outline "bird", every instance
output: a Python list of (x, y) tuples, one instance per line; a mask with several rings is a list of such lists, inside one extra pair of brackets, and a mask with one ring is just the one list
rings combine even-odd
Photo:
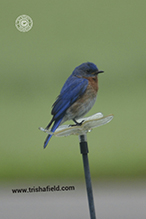
[[(78, 119), (85, 115), (93, 106), (96, 100), (98, 88), (98, 75), (99, 73), (103, 73), (104, 71), (98, 69), (97, 67), (94, 63), (90, 62), (85, 62), (75, 68), (64, 84), (56, 100), (52, 106), (52, 112), (51, 110), (52, 118), (51, 120), (45, 129), (48, 130), (52, 125), (51, 132), (55, 133), (54, 132), (60, 125), (68, 120), (73, 120), (74, 124), (70, 126), (81, 126), (84, 121), (78, 122), (77, 123), (77, 119)], [(48, 135), (44, 143), (44, 147), (45, 149), (47, 145), (52, 136), (52, 134), (48, 134)]]

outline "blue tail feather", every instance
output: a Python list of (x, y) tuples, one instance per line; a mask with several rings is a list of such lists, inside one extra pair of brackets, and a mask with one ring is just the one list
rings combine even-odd
[[(60, 119), (55, 121), (51, 130), (52, 132), (56, 132), (55, 131), (58, 127), (60, 124), (62, 120), (62, 118)], [(49, 134), (48, 135), (44, 143), (44, 147), (45, 149), (47, 145), (52, 136), (53, 135)]]

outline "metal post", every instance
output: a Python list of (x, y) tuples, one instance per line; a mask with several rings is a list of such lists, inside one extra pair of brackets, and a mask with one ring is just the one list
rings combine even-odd
[(91, 178), (90, 173), (88, 157), (88, 147), (86, 139), (86, 134), (84, 134), (79, 136), (80, 142), (80, 150), (82, 155), (84, 168), (85, 177), (87, 193), (88, 197), (88, 201), (90, 214), (90, 218), (92, 219), (96, 219), (94, 203), (92, 188)]

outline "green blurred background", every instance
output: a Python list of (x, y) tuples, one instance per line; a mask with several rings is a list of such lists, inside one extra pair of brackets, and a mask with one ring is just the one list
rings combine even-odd
[[(17, 1), (1, 1), (0, 26), (1, 33), (0, 42), (0, 72), (1, 118), (0, 131), (1, 135), (0, 142), (0, 181), (23, 180), (54, 179), (58, 178), (63, 179), (80, 179), (83, 175), (82, 159), (80, 153), (78, 140), (77, 136), (64, 137), (60, 138), (53, 137), (45, 151), (43, 148), (43, 143), (47, 135), (37, 129), (41, 126), (45, 127), (51, 119), (51, 107), (62, 87), (62, 86), (75, 67), (84, 62), (89, 61), (94, 62), (100, 69), (106, 72), (99, 76), (99, 89), (97, 101), (92, 109), (87, 115), (88, 116), (100, 111), (105, 115), (114, 114), (114, 119), (108, 124), (93, 130), (88, 136), (90, 168), (93, 179), (101, 178), (142, 177), (146, 177), (146, 135), (145, 131), (146, 93), (146, 78), (145, 69), (146, 63), (145, 59), (146, 55), (146, 30), (145, 26), (146, 18), (146, 0), (122, 1), (113, 0), (109, 1), (83, 0), (66, 1), (68, 0)], [(19, 32), (15, 26), (15, 21), (18, 16), (23, 14), (28, 14), (33, 20), (34, 24), (32, 29), (26, 33)]]

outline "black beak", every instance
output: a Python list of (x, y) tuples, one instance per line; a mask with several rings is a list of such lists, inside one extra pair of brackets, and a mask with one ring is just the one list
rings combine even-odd
[(96, 75), (100, 73), (104, 73), (104, 71), (100, 70), (99, 70), (95, 72), (95, 76)]

